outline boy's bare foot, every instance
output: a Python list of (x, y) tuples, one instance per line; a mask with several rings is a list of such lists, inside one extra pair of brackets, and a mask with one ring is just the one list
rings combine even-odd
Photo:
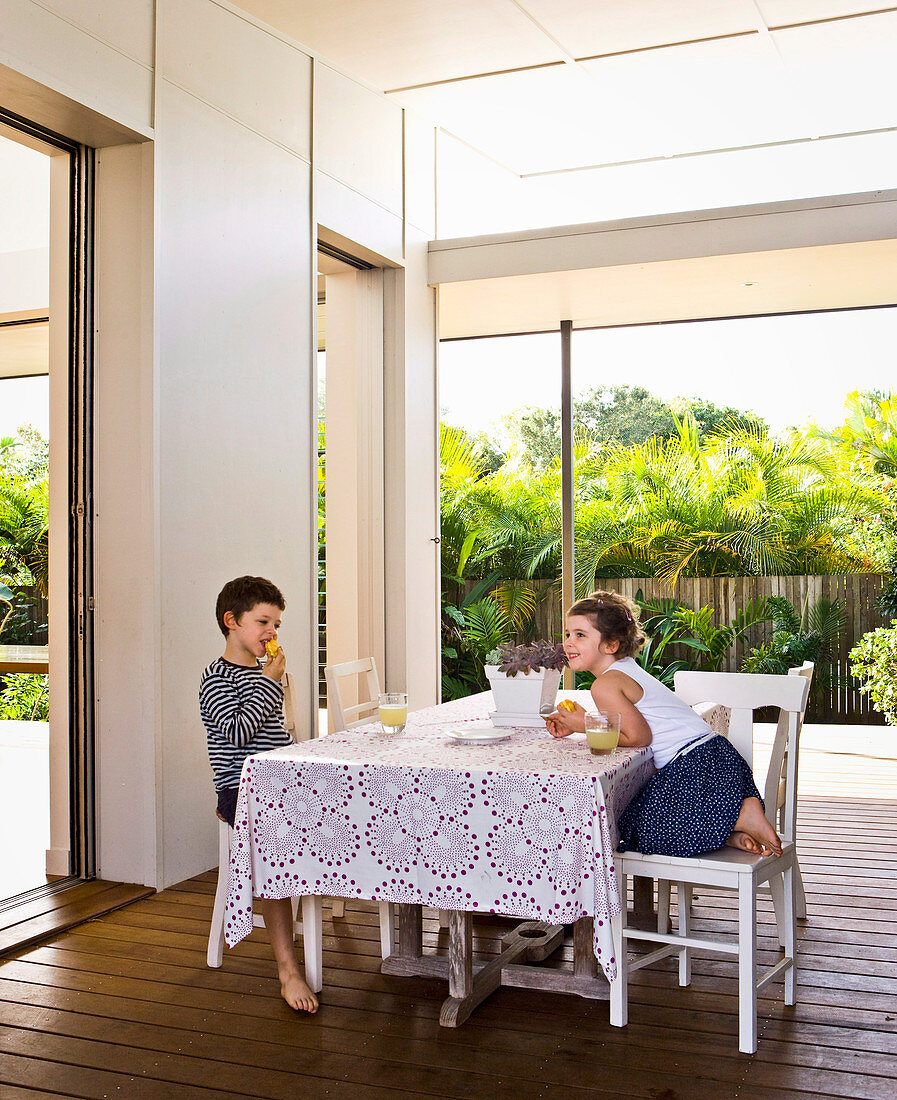
[(303, 978), (296, 973), (281, 979), (281, 993), (283, 998), (290, 1007), (297, 1011), (305, 1011), (313, 1015), (318, 1010), (318, 1002), (317, 998)]
[[(743, 800), (741, 811), (735, 825), (733, 833), (728, 843), (740, 833), (757, 844), (763, 854), (770, 853), (780, 857), (782, 853), (782, 845), (777, 833), (764, 814), (760, 800), (754, 796)], [(755, 851), (739, 843), (732, 845), (748, 851)]]

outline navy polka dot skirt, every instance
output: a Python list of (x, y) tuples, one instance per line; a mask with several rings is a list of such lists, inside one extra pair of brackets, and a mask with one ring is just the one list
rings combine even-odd
[(632, 850), (644, 853), (688, 857), (722, 847), (733, 831), (744, 798), (760, 796), (748, 764), (725, 737), (717, 736), (683, 755), (677, 756), (653, 776), (639, 794), (628, 804), (619, 821), (621, 851)]

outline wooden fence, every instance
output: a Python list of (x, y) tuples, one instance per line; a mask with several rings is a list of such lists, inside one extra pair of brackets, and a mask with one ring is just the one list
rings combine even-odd
[[(12, 585), (14, 595), (13, 612), (8, 621), (0, 644), (13, 644), (12, 636), (15, 631), (15, 644), (47, 645), (48, 601), (35, 586), (22, 586)], [(6, 604), (0, 603), (0, 621), (8, 610)]]
[[(866, 632), (886, 624), (877, 609), (876, 601), (885, 580), (879, 573), (822, 576), (740, 577), (682, 578), (673, 589), (665, 582), (650, 578), (605, 579), (597, 582), (600, 586), (633, 598), (640, 588), (646, 599), (674, 598), (694, 610), (705, 606), (713, 608), (717, 624), (729, 622), (737, 611), (751, 600), (772, 596), (784, 596), (799, 612), (806, 606), (811, 606), (821, 597), (841, 601), (846, 611), (846, 623), (833, 648), (833, 666), (829, 684), (822, 675), (811, 699), (807, 720), (816, 722), (884, 724), (884, 718), (870, 707), (868, 697), (860, 694), (856, 682), (849, 672), (849, 651)], [(545, 581), (536, 583), (549, 591), (537, 608), (533, 637), (561, 638), (562, 615), (559, 586)], [(770, 637), (772, 626), (768, 622), (756, 627), (729, 651), (721, 670), (738, 671), (745, 652)]]

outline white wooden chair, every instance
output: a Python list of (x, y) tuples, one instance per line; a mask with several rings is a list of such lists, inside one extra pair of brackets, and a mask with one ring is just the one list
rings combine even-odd
[[(372, 656), (355, 660), (326, 666), (324, 672), (327, 686), (328, 704), (334, 731), (347, 730), (371, 721), (375, 718), (379, 703), (380, 685), (375, 662)], [(364, 675), (367, 698), (360, 702), (349, 706), (344, 704), (340, 681), (348, 677)]]
[[(619, 977), (611, 985), (611, 1024), (624, 1027), (628, 1014), (628, 974), (671, 954), (679, 954), (679, 985), (691, 984), (691, 949), (718, 951), (738, 957), (739, 989), (739, 1050), (748, 1054), (757, 1051), (757, 992), (767, 981), (784, 976), (786, 1005), (795, 1003), (794, 829), (799, 727), (810, 685), (806, 677), (716, 673), (679, 673), (676, 679), (676, 693), (691, 705), (710, 699), (731, 709), (730, 740), (746, 760), (752, 765), (753, 710), (763, 706), (777, 706), (786, 721), (779, 723), (770, 761), (765, 800), (769, 821), (776, 823), (779, 781), (787, 752), (782, 826), (783, 856), (760, 856), (728, 847), (689, 858), (619, 852), (615, 862), (621, 899), (625, 899), (628, 875), (655, 878), (661, 883), (677, 883), (678, 919), (676, 933), (628, 928), (625, 901), (620, 916), (612, 920)], [(738, 935), (735, 943), (692, 935), (687, 890), (695, 885), (733, 889), (738, 892)], [(756, 914), (758, 889), (767, 883), (780, 900), (779, 925), (785, 956), (758, 979)], [(628, 959), (627, 945), (634, 940), (662, 945), (639, 958)]]
[[(774, 819), (781, 834), (785, 827), (784, 819), (787, 760), (787, 746), (778, 781), (768, 770), (764, 795), (764, 802), (767, 807), (775, 805), (776, 810)], [(717, 732), (728, 738), (730, 734), (731, 712), (729, 708), (715, 703), (703, 702), (692, 704), (692, 708)], [(797, 850), (795, 853), (794, 879), (795, 883), (795, 915), (797, 920), (806, 920), (807, 914), (805, 893)], [(669, 882), (658, 883), (658, 931), (667, 931), (666, 921), (669, 913)], [(700, 673), (688, 674), (688, 679), (677, 679), (676, 683), (682, 685), (688, 699), (700, 691), (701, 677), (708, 674)], [(811, 684), (815, 666), (813, 662), (808, 661), (789, 669), (789, 675), (803, 676)], [(775, 737), (786, 736), (787, 715), (780, 711)], [(803, 726), (807, 703), (806, 699), (800, 715), (798, 738)], [(690, 905), (691, 891), (689, 886), (685, 891)], [(795, 834), (792, 838), (797, 849), (796, 824), (795, 820)], [(796, 806), (797, 795), (795, 775), (794, 801)], [(776, 904), (777, 914), (782, 908)], [(687, 676), (679, 672), (678, 677)]]
[[(786, 778), (788, 762), (788, 751), (787, 746), (782, 764), (776, 796), (778, 829), (781, 834), (786, 828), (785, 815), (786, 791), (787, 787)], [(795, 851), (794, 883), (795, 887), (795, 915), (798, 920), (807, 920), (806, 896), (797, 851)], [(789, 675), (804, 677), (811, 686), (814, 672), (814, 663), (807, 661), (801, 665), (789, 669)], [(802, 729), (806, 710), (807, 700), (800, 715), (798, 738)], [(780, 728), (787, 719), (780, 713), (775, 737), (780, 736)], [(795, 772), (795, 783), (793, 796), (796, 807), (797, 793), (797, 776)], [(768, 803), (772, 793), (768, 788), (764, 793), (764, 800)], [(795, 819), (795, 834), (793, 839), (797, 847), (796, 823)]]

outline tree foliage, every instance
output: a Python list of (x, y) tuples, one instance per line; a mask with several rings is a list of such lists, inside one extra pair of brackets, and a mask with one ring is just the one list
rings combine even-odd
[(21, 585), (34, 584), (46, 595), (49, 569), (48, 452), (47, 441), (30, 426), (23, 426), (13, 437), (0, 438), (0, 578), (7, 584)]
[[(679, 577), (788, 575), (865, 572), (870, 562), (851, 536), (860, 518), (872, 523), (888, 505), (880, 475), (844, 462), (838, 448), (819, 436), (794, 433), (783, 439), (772, 437), (763, 425), (731, 419), (705, 435), (691, 415), (674, 419), (675, 433), (665, 440), (654, 436), (640, 444), (596, 443), (578, 431), (574, 441), (574, 483), (576, 591), (581, 596), (608, 577), (659, 577), (673, 584)], [(542, 468), (513, 457), (490, 473), (476, 444), (460, 428), (442, 428), (442, 546), (443, 572), (444, 634), (452, 640), (443, 675), (454, 677), (449, 690), (463, 691), (462, 679), (482, 687), (472, 637), (465, 639), (465, 607), (487, 598), (506, 613), (509, 634), (524, 641), (537, 604), (550, 590), (534, 581), (559, 579), (561, 558), (561, 471), (557, 458)], [(731, 644), (719, 631), (740, 630), (739, 623), (715, 628), (710, 609), (680, 609), (675, 639), (659, 631), (645, 659), (659, 658), (658, 647), (690, 645), (689, 667), (718, 667), (719, 654)], [(756, 621), (762, 609), (742, 609)], [(466, 673), (459, 678), (455, 672), (466, 659)]]
[(897, 725), (897, 618), (890, 627), (868, 632), (850, 652), (851, 672), (860, 682), (860, 691), (869, 695), (874, 706), (883, 714), (890, 725)]
[[(718, 406), (704, 398), (678, 398), (669, 404), (640, 386), (618, 385), (597, 387), (583, 392), (573, 401), (573, 423), (577, 437), (592, 449), (608, 444), (626, 447), (641, 445), (652, 439), (665, 440), (677, 435), (677, 421), (689, 415), (701, 437), (734, 427), (763, 429), (766, 425), (753, 414)], [(524, 464), (535, 469), (546, 469), (560, 456), (560, 408), (540, 408), (520, 409), (503, 419), (504, 433), (510, 441), (510, 448)]]

